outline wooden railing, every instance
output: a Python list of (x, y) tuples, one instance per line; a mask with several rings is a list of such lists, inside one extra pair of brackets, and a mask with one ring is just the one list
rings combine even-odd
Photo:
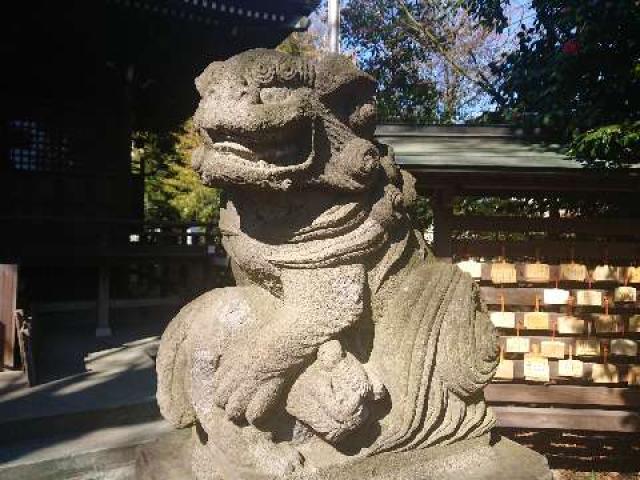
[(56, 257), (73, 256), (74, 258), (81, 257), (120, 255), (145, 255), (154, 254), (160, 256), (202, 255), (210, 254), (220, 249), (220, 233), (215, 223), (205, 225), (193, 222), (154, 222), (124, 219), (71, 217), (0, 217), (0, 231), (13, 233), (0, 238), (0, 259), (20, 261), (34, 256), (40, 259), (47, 256)]

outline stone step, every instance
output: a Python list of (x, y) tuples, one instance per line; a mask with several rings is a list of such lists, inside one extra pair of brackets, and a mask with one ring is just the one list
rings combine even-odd
[(133, 480), (135, 476), (135, 464), (138, 448), (153, 442), (159, 443), (184, 444), (188, 439), (190, 434), (189, 430), (176, 431), (163, 420), (105, 428), (88, 432), (59, 434), (37, 439), (33, 439), (2, 446), (0, 450), (0, 479), (8, 480)]
[(152, 355), (157, 345), (157, 338), (151, 338), (129, 343), (117, 348), (91, 353), (85, 360), (87, 371), (30, 388), (21, 384), (15, 372), (0, 375), (0, 445), (52, 435), (94, 430), (121, 425), (131, 425), (160, 419), (159, 412), (155, 398), (156, 382), (155, 364)]

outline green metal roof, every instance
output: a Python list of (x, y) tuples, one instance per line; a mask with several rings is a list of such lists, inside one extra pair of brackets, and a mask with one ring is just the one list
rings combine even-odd
[(582, 169), (583, 165), (565, 154), (566, 148), (556, 144), (546, 144), (534, 137), (526, 136), (522, 130), (504, 126), (468, 126), (464, 125), (444, 126), (420, 126), (383, 124), (378, 126), (376, 133), (377, 140), (393, 147), (398, 165), (409, 167), (483, 169), (506, 169), (511, 170), (524, 169), (531, 170)]

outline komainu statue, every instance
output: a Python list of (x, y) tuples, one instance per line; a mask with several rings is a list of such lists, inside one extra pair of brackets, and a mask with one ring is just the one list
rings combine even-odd
[(205, 142), (194, 154), (193, 165), (205, 184), (224, 188), (228, 199), (220, 215), (220, 227), (237, 286), (209, 291), (183, 308), (164, 333), (158, 354), (158, 400), (163, 416), (177, 427), (192, 427), (192, 476), (199, 480), (246, 479), (356, 479), (551, 478), (543, 458), (507, 440), (490, 437), (495, 420), (483, 397), (483, 387), (491, 380), (498, 360), (497, 337), (473, 280), (454, 266), (433, 261), (420, 235), (412, 227), (409, 211), (415, 198), (414, 179), (395, 165), (392, 150), (375, 142), (375, 82), (344, 57), (330, 55), (314, 65), (301, 58), (270, 50), (250, 50), (223, 62), (213, 62), (195, 81), (202, 98), (193, 119)]

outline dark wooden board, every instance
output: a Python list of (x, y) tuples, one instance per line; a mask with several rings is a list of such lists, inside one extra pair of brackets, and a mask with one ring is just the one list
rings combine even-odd
[(16, 265), (8, 264), (0, 264), (0, 322), (3, 328), (2, 362), (5, 366), (15, 368), (15, 359), (14, 355), (16, 343), (15, 311), (16, 307), (17, 279), (18, 274)]
[(632, 411), (594, 409), (549, 408), (508, 406), (492, 406), (493, 410), (497, 414), (497, 427), (527, 429), (549, 429), (560, 430), (614, 432), (633, 433), (640, 432), (640, 413)]
[(640, 237), (640, 220), (631, 218), (627, 219), (622, 218), (608, 219), (582, 218), (545, 218), (508, 216), (466, 216), (458, 215), (452, 217), (452, 229), (462, 231), (466, 230), (488, 232), (533, 232), (560, 233), (605, 234), (609, 236), (626, 236), (635, 235)]
[(505, 242), (480, 239), (469, 240), (452, 240), (452, 252), (462, 256), (468, 255), (473, 257), (490, 258), (499, 258), (504, 251), (508, 257), (513, 259), (536, 258), (537, 252), (551, 263), (569, 262), (572, 251), (576, 261), (591, 263), (602, 262), (606, 256), (612, 262), (624, 264), (640, 257), (640, 244), (636, 242), (613, 242), (607, 243), (599, 241), (580, 241), (572, 242), (565, 240), (544, 240), (510, 241)]
[(492, 404), (531, 404), (567, 406), (571, 405), (580, 406), (593, 406), (620, 407), (630, 409), (640, 409), (640, 388), (629, 388), (594, 386), (545, 385), (507, 384), (494, 383), (487, 386), (484, 391), (486, 400)]

